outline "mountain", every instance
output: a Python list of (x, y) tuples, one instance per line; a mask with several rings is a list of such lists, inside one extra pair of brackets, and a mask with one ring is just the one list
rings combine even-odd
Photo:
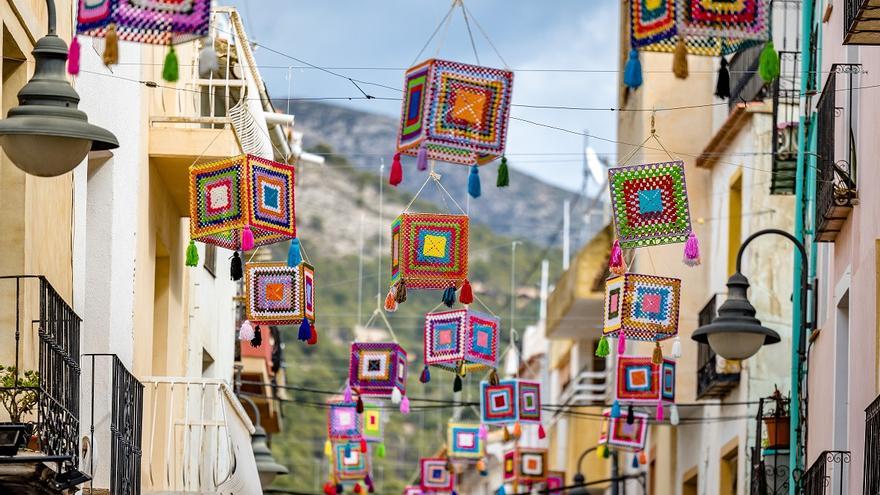
[[(468, 201), (467, 192), (469, 169), (461, 165), (437, 163), (436, 171), (442, 175), (442, 183), (462, 209), (469, 211), (472, 221), (490, 226), (495, 233), (521, 239), (528, 239), (542, 245), (556, 244), (560, 233), (563, 199), (574, 197), (572, 193), (546, 183), (532, 176), (510, 169), (510, 186), (506, 188), (495, 188), (497, 163), (480, 167), (482, 194), (480, 198)], [(296, 103), (292, 110), (296, 117), (296, 130), (304, 132), (304, 148), (309, 149), (322, 144), (330, 144), (335, 152), (343, 154), (356, 169), (377, 171), (380, 158), (385, 158), (387, 175), (395, 149), (398, 119), (331, 104), (305, 101)], [(398, 188), (413, 193), (420, 189), (426, 177), (425, 173), (417, 171), (413, 159), (404, 156), (404, 180)], [(450, 211), (457, 212), (458, 208), (435, 187), (426, 187), (419, 198), (440, 205), (446, 203)]]

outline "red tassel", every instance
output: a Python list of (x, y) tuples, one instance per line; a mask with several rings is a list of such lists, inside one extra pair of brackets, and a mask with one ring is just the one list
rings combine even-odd
[(80, 45), (77, 36), (74, 34), (69, 49), (67, 70), (69, 74), (75, 76), (79, 74), (80, 68)]
[(540, 439), (544, 439), (546, 438), (546, 434), (544, 428), (542, 424), (539, 424), (538, 431), (538, 438)]
[(459, 297), (459, 301), (463, 304), (467, 305), (473, 303), (473, 294), (471, 285), (467, 279), (466, 279), (461, 287)]
[(367, 451), (367, 444), (366, 440), (362, 438), (360, 441), (360, 450), (362, 453), (366, 453)]
[(626, 267), (619, 241), (616, 238), (613, 243), (609, 259), (609, 270), (616, 275), (623, 275), (626, 271)]
[(311, 327), (311, 335), (307, 342), (308, 345), (316, 345), (318, 342), (318, 334), (317, 329), (313, 324)]
[(354, 492), (358, 494), (362, 493), (362, 488), (360, 484), (361, 483), (357, 483), (354, 488)]
[(394, 154), (394, 155), (390, 172), (389, 179), (389, 185), (396, 186), (402, 182), (403, 178), (403, 174), (401, 162), (400, 153), (398, 152)]

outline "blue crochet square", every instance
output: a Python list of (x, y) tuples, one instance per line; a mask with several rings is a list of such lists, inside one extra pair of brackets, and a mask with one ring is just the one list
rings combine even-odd
[(648, 190), (642, 190), (638, 192), (639, 206), (639, 210), (642, 215), (655, 213), (659, 213), (663, 211), (663, 205), (661, 191), (660, 189), (652, 189)]

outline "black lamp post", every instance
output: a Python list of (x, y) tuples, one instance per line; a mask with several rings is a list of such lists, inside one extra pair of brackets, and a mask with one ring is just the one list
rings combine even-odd
[[(613, 480), (611, 487), (611, 495), (618, 495), (619, 491), (618, 481), (619, 475), (618, 455), (616, 451), (609, 451), (612, 465), (611, 479)], [(597, 451), (598, 446), (593, 446), (581, 453), (577, 462), (577, 471), (573, 478), (574, 485), (583, 485), (586, 483), (586, 479), (582, 472), (582, 463), (587, 455), (591, 452)], [(572, 495), (584, 495), (588, 493), (585, 488), (584, 487), (576, 488), (572, 491)]]
[(741, 272), (742, 257), (746, 246), (757, 237), (769, 234), (779, 235), (790, 240), (800, 252), (802, 265), (801, 295), (800, 302), (802, 328), (797, 330), (802, 331), (808, 327), (806, 311), (807, 305), (807, 294), (811, 287), (807, 280), (807, 258), (803, 244), (796, 238), (787, 232), (776, 229), (766, 229), (757, 232), (748, 237), (739, 248), (736, 263), (736, 272), (730, 276), (727, 283), (728, 291), (727, 299), (718, 310), (718, 317), (711, 322), (696, 329), (692, 335), (692, 339), (698, 342), (707, 343), (716, 353), (724, 358), (740, 360), (750, 358), (764, 345), (774, 344), (780, 341), (778, 333), (762, 325), (756, 317), (756, 310), (748, 299), (747, 293), (749, 286), (748, 280)]
[(109, 150), (119, 147), (117, 139), (110, 131), (89, 123), (86, 114), (77, 108), (80, 99), (77, 93), (67, 81), (65, 67), (68, 55), (68, 46), (56, 33), (56, 18), (54, 0), (47, 0), (48, 34), (38, 40), (34, 48), (35, 69), (32, 79), (18, 92), (19, 106), (11, 109), (5, 119), (0, 120), (0, 145), (15, 165), (29, 174), (47, 177), (59, 176), (77, 167), (91, 150)]

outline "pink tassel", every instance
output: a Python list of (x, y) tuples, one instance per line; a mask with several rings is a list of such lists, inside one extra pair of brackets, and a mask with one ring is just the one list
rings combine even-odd
[(394, 154), (394, 155), (390, 172), (389, 179), (389, 185), (396, 186), (402, 182), (403, 178), (403, 174), (401, 162), (400, 153), (398, 152)]
[(626, 339), (625, 334), (623, 330), (618, 331), (618, 350), (617, 348), (618, 355), (623, 355), (626, 350)]
[(248, 251), (254, 249), (254, 237), (252, 232), (249, 226), (245, 226), (241, 232), (241, 251)]
[(616, 238), (613, 243), (609, 259), (609, 270), (616, 275), (623, 275), (626, 271), (626, 267), (619, 241)]
[(74, 34), (69, 49), (67, 70), (69, 74), (75, 76), (79, 74), (80, 68), (80, 45), (76, 36)]
[(409, 399), (405, 396), (404, 396), (400, 404), (400, 412), (403, 414), (409, 414), (410, 410), (410, 406)]
[(352, 391), (351, 387), (347, 383), (344, 393), (344, 402), (349, 403), (353, 401), (352, 395)]
[(417, 155), (417, 169), (420, 171), (424, 171), (428, 169), (428, 164), (427, 147), (424, 141), (420, 146)]
[(486, 440), (488, 436), (488, 430), (485, 424), (481, 424), (479, 430), (478, 435), (480, 439)]
[(538, 438), (540, 439), (544, 439), (546, 438), (546, 434), (544, 428), (542, 424), (539, 424), (538, 429)]
[(657, 421), (664, 421), (665, 417), (664, 416), (664, 409), (662, 401), (658, 401), (656, 411), (656, 417)]
[(696, 266), (701, 264), (699, 242), (693, 231), (691, 231), (685, 244), (683, 263), (688, 266)]

